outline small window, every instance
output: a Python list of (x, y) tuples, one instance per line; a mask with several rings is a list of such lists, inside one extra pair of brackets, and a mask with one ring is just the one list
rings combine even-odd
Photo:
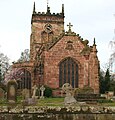
[(68, 41), (66, 45), (66, 49), (71, 50), (73, 50), (73, 42), (72, 41)]

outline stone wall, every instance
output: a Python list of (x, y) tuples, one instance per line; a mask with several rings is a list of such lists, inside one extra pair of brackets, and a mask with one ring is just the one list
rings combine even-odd
[(0, 114), (0, 120), (115, 120), (115, 114), (50, 114), (44, 115), (46, 114), (39, 114), (41, 115), (37, 114)]

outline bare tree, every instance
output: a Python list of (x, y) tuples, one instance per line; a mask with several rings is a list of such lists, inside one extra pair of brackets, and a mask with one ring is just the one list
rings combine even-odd
[(0, 67), (1, 75), (1, 79), (3, 79), (6, 72), (9, 68), (10, 66), (9, 62), (9, 58), (7, 56), (2, 53), (0, 53)]
[(18, 58), (18, 62), (25, 62), (30, 60), (30, 54), (29, 49), (25, 49), (24, 52), (21, 52), (21, 55), (19, 59)]
[(115, 62), (115, 40), (111, 41), (110, 40), (111, 51), (112, 49), (112, 54), (110, 55), (109, 64), (110, 68), (113, 69)]

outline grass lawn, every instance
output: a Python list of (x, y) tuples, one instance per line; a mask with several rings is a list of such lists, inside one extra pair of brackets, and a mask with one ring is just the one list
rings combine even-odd
[[(42, 99), (37, 99), (37, 101), (38, 101), (36, 105), (39, 106), (64, 106), (64, 98), (46, 98)], [(0, 106), (7, 106), (8, 104), (9, 103), (5, 100), (1, 100), (3, 101), (0, 101)], [(17, 101), (15, 105), (18, 104), (16, 105), (20, 105), (23, 103), (20, 101), (24, 100), (20, 97), (19, 98), (18, 96)]]
[(98, 105), (102, 106), (106, 106), (115, 107), (115, 102), (111, 102), (113, 103), (101, 103)]
[(43, 98), (45, 99), (40, 99), (38, 100), (38, 104), (36, 105), (41, 106), (64, 106), (64, 98)]
[[(58, 106), (62, 107), (65, 106), (64, 103), (64, 98), (45, 98), (44, 99), (40, 99), (36, 100), (38, 101), (36, 105), (37, 106)], [(106, 106), (115, 107), (115, 102), (107, 101), (109, 100), (105, 100), (101, 102), (99, 102), (96, 104), (86, 104), (86, 106), (89, 105), (87, 106), (92, 105), (90, 106), (94, 105), (99, 106), (103, 106), (108, 107)], [(0, 106), (7, 106), (8, 104), (9, 103), (5, 101), (7, 100), (2, 100), (4, 101), (0, 101)], [(22, 105), (22, 101), (21, 103), (22, 98), (20, 97), (17, 98), (17, 103), (15, 104), (20, 105)], [(78, 105), (77, 103), (76, 105)]]
[[(64, 105), (64, 98), (46, 98), (42, 99), (39, 99), (37, 105), (38, 106), (58, 106), (63, 107)], [(111, 107), (115, 106), (115, 102), (109, 102), (105, 101), (107, 102), (99, 103), (98, 102), (97, 106), (111, 106)], [(92, 105), (92, 104), (91, 103), (91, 105)]]

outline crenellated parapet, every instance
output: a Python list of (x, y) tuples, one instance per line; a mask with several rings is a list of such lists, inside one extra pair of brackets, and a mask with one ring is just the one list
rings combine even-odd
[[(64, 3), (62, 6), (62, 12), (58, 13), (51, 13), (50, 11), (50, 7), (47, 6), (47, 11), (45, 12), (36, 12), (35, 7), (35, 1), (34, 4), (33, 11), (31, 23), (36, 22), (55, 22), (59, 23), (57, 22), (62, 23), (60, 22), (64, 23)], [(49, 18), (50, 16), (50, 20)]]

